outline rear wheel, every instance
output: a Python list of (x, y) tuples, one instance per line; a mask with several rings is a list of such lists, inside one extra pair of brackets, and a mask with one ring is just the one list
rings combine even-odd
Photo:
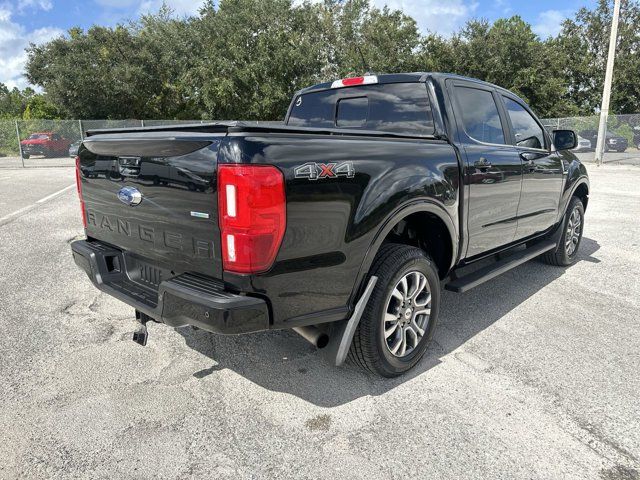
[(583, 233), (584, 221), (584, 208), (580, 199), (574, 196), (572, 198), (562, 226), (563, 230), (556, 250), (546, 253), (543, 257), (548, 264), (559, 266), (567, 266), (573, 264), (576, 260)]
[(30, 154), (28, 153), (23, 153), (22, 156), (23, 159), (28, 159), (30, 158)]
[(420, 248), (395, 244), (385, 244), (381, 249), (373, 263), (371, 274), (379, 278), (355, 333), (349, 356), (354, 363), (369, 371), (388, 377), (398, 376), (412, 368), (423, 357), (434, 331), (439, 308), (440, 288), (438, 273), (433, 261)]

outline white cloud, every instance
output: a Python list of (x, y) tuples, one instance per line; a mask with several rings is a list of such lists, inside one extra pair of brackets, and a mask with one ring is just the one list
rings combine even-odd
[(548, 10), (538, 14), (537, 22), (532, 27), (533, 31), (543, 39), (557, 36), (560, 32), (562, 28), (562, 22), (571, 15), (572, 11)]
[[(16, 87), (23, 88), (29, 84), (23, 74), (24, 68), (27, 58), (25, 48), (32, 42), (38, 44), (43, 43), (63, 34), (62, 30), (51, 27), (42, 28), (29, 32), (24, 27), (12, 19), (13, 13), (7, 6), (0, 6), (0, 82), (4, 83), (10, 88)], [(35, 5), (40, 2), (34, 2)]]
[(51, 0), (18, 0), (17, 5), (17, 10), (21, 12), (29, 8), (33, 8), (33, 7), (48, 11), (52, 9), (53, 5)]
[[(155, 13), (165, 4), (173, 10), (176, 16), (192, 15), (196, 15), (204, 4), (206, 0), (114, 0), (94, 0), (100, 5), (108, 9), (125, 11), (140, 14)], [(24, 0), (27, 1), (35, 1), (33, 0)]]
[(449, 36), (461, 27), (466, 21), (470, 19), (478, 7), (478, 1), (450, 0), (446, 1), (438, 0), (372, 0), (372, 3), (379, 7), (387, 6), (392, 9), (402, 10), (402, 11), (416, 20), (419, 29), (423, 32), (429, 31), (435, 33), (445, 36)]

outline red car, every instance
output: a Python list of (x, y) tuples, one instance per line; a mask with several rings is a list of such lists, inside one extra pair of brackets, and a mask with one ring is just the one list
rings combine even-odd
[(55, 132), (37, 132), (31, 134), (27, 139), (21, 141), (22, 158), (28, 158), (32, 155), (42, 155), (46, 157), (57, 156), (66, 156), (71, 142)]

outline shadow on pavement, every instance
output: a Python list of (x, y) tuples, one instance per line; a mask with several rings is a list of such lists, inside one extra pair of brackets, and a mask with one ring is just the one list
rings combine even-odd
[[(189, 327), (176, 329), (184, 338), (187, 346), (211, 358), (216, 363), (209, 368), (195, 372), (193, 376), (202, 380), (217, 370), (230, 369), (249, 380), (269, 390), (288, 393), (318, 406), (329, 407), (341, 405), (363, 396), (377, 396), (427, 371), (441, 363), (440, 359), (490, 326), (548, 284), (563, 275), (565, 268), (550, 266), (539, 260), (534, 260), (514, 269), (511, 273), (488, 282), (464, 294), (459, 294), (443, 291), (440, 318), (432, 343), (420, 363), (406, 375), (395, 379), (385, 379), (364, 373), (355, 366), (348, 364), (340, 368), (333, 367), (321, 353), (292, 331), (273, 331), (237, 336), (216, 335)], [(591, 256), (600, 248), (597, 241), (584, 237), (580, 248), (578, 262), (600, 263), (598, 259)], [(514, 274), (518, 277), (518, 282), (513, 281)]]

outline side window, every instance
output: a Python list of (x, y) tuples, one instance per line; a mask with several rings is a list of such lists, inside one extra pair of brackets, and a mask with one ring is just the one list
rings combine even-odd
[(58, 134), (53, 134), (52, 140), (57, 141), (61, 139), (60, 135)]
[(339, 100), (337, 105), (336, 126), (346, 128), (359, 128), (364, 127), (367, 121), (369, 109), (369, 102), (367, 97), (358, 97), (354, 98), (344, 98)]
[(499, 115), (498, 108), (494, 99), (493, 94), (489, 91), (468, 87), (459, 87), (458, 85), (455, 89), (461, 110), (463, 126), (467, 134), (474, 139), (484, 143), (499, 144), (505, 144), (505, 140), (502, 123)]
[(545, 138), (543, 130), (540, 126), (524, 107), (517, 102), (507, 97), (503, 97), (506, 109), (512, 124), (514, 132), (516, 144), (518, 146), (530, 148), (545, 149)]

